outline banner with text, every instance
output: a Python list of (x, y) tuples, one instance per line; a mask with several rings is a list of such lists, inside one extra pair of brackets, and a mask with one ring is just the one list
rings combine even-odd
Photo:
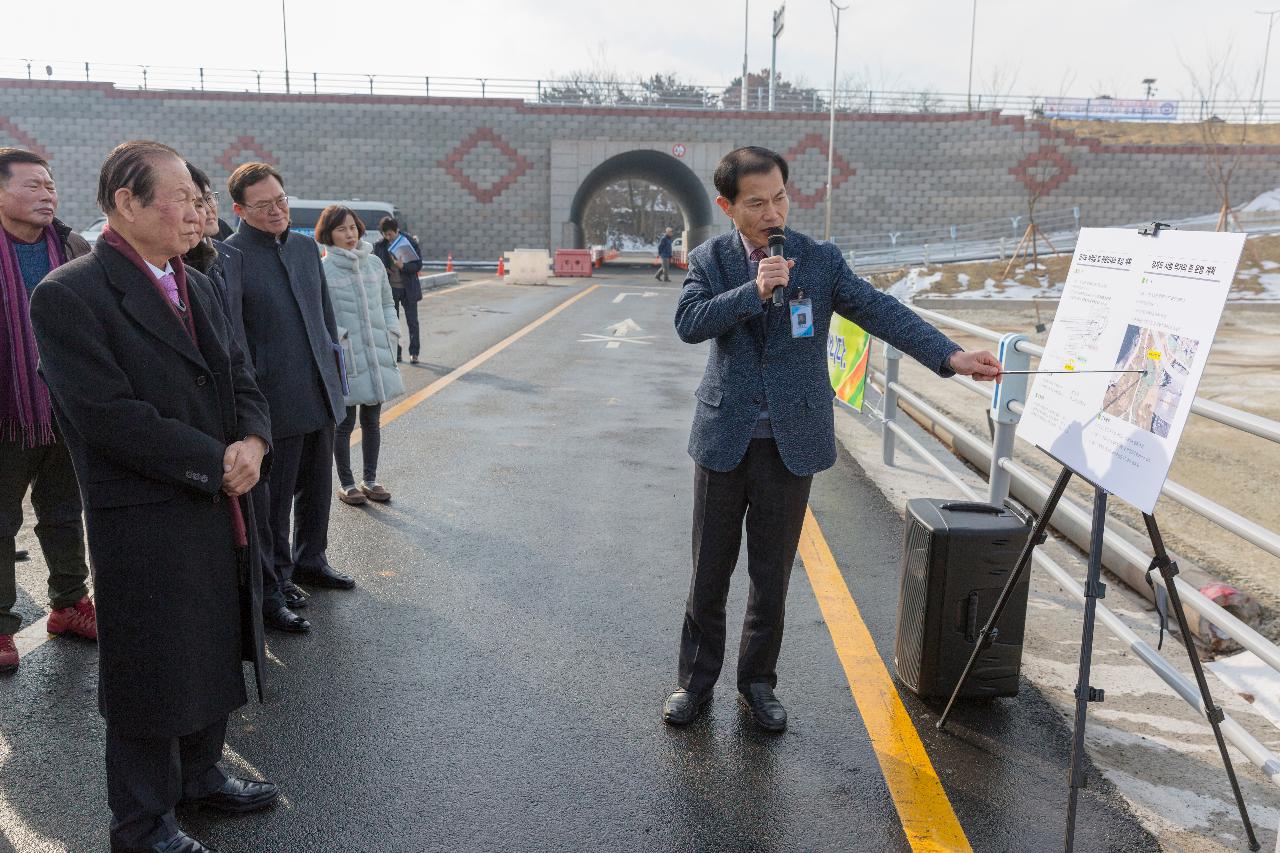
[(830, 380), (837, 398), (858, 411), (862, 409), (870, 350), (871, 337), (856, 324), (838, 314), (832, 314), (827, 345), (827, 356)]

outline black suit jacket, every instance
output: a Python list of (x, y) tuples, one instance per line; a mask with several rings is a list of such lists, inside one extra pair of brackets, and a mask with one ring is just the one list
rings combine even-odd
[(221, 489), (225, 448), (250, 434), (271, 439), (269, 412), (209, 279), (189, 269), (188, 288), (198, 347), (144, 272), (101, 239), (90, 254), (69, 262), (48, 275), (33, 292), (29, 309), (40, 353), (40, 372), (49, 386), (57, 419), (74, 463), (82, 494), (98, 604), (101, 709), (109, 724), (140, 736), (179, 736), (209, 725), (246, 701), (240, 660), (254, 660), (261, 678), (260, 568), (250, 501), (241, 500), (251, 541), (246, 562), (238, 559), (232, 544), (231, 512)]

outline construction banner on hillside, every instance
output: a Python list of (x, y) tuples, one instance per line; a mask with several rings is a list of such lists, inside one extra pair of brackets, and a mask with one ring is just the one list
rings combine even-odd
[(832, 314), (827, 343), (827, 356), (830, 381), (837, 398), (858, 411), (862, 408), (870, 351), (871, 338), (861, 327), (838, 314)]

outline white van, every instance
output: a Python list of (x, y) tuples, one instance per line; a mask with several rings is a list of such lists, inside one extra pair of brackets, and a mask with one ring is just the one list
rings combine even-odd
[[(307, 199), (290, 197), (290, 230), (314, 238), (314, 230), (322, 211), (330, 205), (337, 204), (351, 208), (360, 218), (364, 224), (367, 232), (365, 239), (372, 244), (380, 238), (378, 231), (380, 220), (387, 216), (393, 216), (400, 224), (401, 231), (408, 229), (395, 205), (386, 202), (352, 199)], [(238, 226), (239, 219), (232, 211), (231, 222), (233, 228)]]

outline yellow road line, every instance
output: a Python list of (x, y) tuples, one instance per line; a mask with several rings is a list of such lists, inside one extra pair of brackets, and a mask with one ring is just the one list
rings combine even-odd
[[(380, 424), (384, 426), (416, 407), (440, 391), (551, 319), (555, 316), (598, 288), (600, 285), (593, 285), (561, 303), (540, 317), (444, 376), (431, 383), (382, 413)], [(357, 428), (352, 434), (350, 441), (352, 448), (361, 441), (361, 431)]]
[(915, 728), (841, 574), (811, 509), (807, 508), (799, 552), (820, 607), (904, 829), (913, 851), (968, 851), (972, 850)]

